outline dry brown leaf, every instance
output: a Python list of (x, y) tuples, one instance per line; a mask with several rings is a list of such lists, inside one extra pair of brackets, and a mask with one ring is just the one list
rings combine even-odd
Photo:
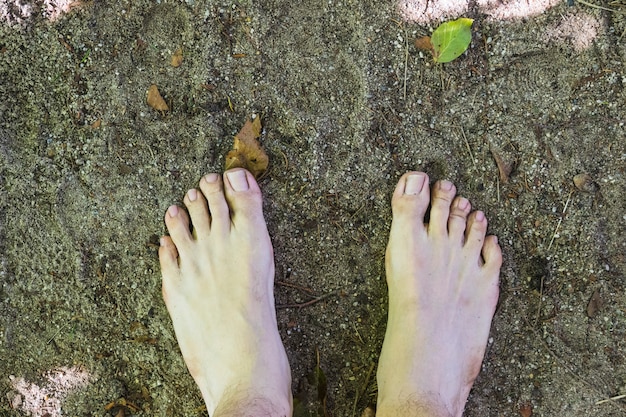
[(95, 129), (98, 129), (101, 125), (102, 121), (101, 119), (97, 119), (96, 121), (91, 124), (91, 127)]
[(519, 412), (521, 416), (522, 417), (531, 417), (533, 413), (532, 405), (528, 403), (526, 403), (520, 405)]
[(171, 66), (177, 68), (182, 64), (183, 58), (183, 52), (182, 48), (178, 48), (174, 53), (171, 58)]
[(156, 85), (152, 84), (149, 89), (147, 93), (147, 104), (154, 109), (158, 111), (169, 111), (169, 108), (165, 101), (160, 94)]
[(261, 132), (261, 124), (260, 117), (256, 117), (253, 121), (247, 120), (241, 130), (234, 138), (234, 142), (232, 150), (226, 155), (225, 166), (226, 170), (233, 168), (241, 167), (245, 168), (253, 174), (257, 178), (266, 171), (269, 163), (269, 158), (261, 146), (258, 140)]
[(367, 407), (363, 412), (361, 416), (362, 417), (375, 417), (375, 413), (376, 414), (373, 408), (371, 407)]
[(490, 150), (496, 162), (499, 171), (500, 179), (503, 183), (508, 183), (509, 177), (515, 166), (515, 161), (509, 160), (505, 160), (501, 153), (498, 149), (492, 147)]
[(596, 289), (592, 295), (588, 304), (587, 309), (587, 315), (591, 318), (595, 317), (603, 306), (604, 305), (604, 301), (598, 289)]
[(429, 36), (425, 36), (415, 40), (414, 43), (417, 48), (421, 50), (433, 51), (434, 49), (432, 44), (431, 39)]
[(598, 191), (599, 187), (597, 183), (595, 183), (590, 175), (586, 173), (582, 173), (574, 176), (573, 181), (576, 187), (580, 190), (585, 192), (594, 193)]

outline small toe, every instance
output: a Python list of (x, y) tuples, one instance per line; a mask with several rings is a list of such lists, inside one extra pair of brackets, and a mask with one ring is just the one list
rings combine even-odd
[(442, 180), (437, 182), (433, 188), (433, 195), (431, 201), (431, 207), (429, 225), (428, 227), (429, 233), (433, 233), (439, 235), (447, 235), (448, 220), (450, 215), (450, 207), (456, 193), (456, 188), (450, 181)]
[(426, 173), (413, 171), (404, 174), (398, 182), (392, 197), (392, 210), (394, 223), (402, 223), (401, 227), (405, 227), (407, 222), (415, 225), (420, 229), (425, 230), (424, 219), (430, 200), (429, 178)]
[(200, 188), (208, 204), (208, 210), (210, 214), (211, 228), (212, 230), (221, 231), (228, 231), (230, 228), (230, 215), (228, 205), (225, 198), (223, 183), (219, 174), (211, 173), (204, 176), (200, 182)]
[(190, 189), (187, 193), (184, 199), (184, 202), (191, 218), (191, 222), (193, 227), (193, 235), (197, 238), (201, 238), (207, 236), (210, 230), (210, 218), (206, 200), (202, 194), (196, 189)]
[(465, 242), (464, 247), (472, 253), (472, 256), (479, 258), (484, 244), (487, 227), (487, 219), (482, 211), (476, 211), (469, 214), (465, 235)]
[(186, 212), (175, 205), (171, 205), (168, 209), (165, 215), (165, 222), (170, 236), (178, 251), (184, 251), (189, 246), (193, 239), (193, 238), (189, 229), (189, 218)]
[(457, 241), (463, 244), (465, 237), (465, 233), (467, 222), (467, 218), (471, 209), (471, 204), (466, 198), (460, 197), (456, 197), (451, 206), (449, 219), (448, 222), (448, 232), (453, 241)]
[(231, 210), (230, 218), (232, 226), (242, 225), (246, 227), (260, 222), (264, 223), (262, 209), (262, 197), (260, 189), (253, 175), (248, 171), (242, 168), (236, 168), (225, 172), (224, 179), (224, 186), (226, 199)]
[(491, 235), (486, 237), (482, 250), (482, 256), (484, 260), (484, 267), (495, 270), (499, 270), (502, 264), (502, 252), (500, 246), (499, 247), (497, 236)]
[(160, 240), (160, 245), (158, 253), (161, 269), (163, 273), (164, 277), (170, 277), (176, 275), (178, 272), (178, 252), (170, 236), (163, 236)]

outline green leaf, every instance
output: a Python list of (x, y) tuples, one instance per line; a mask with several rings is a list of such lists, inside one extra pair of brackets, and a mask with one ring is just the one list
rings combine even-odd
[(320, 367), (320, 356), (319, 351), (316, 347), (316, 365), (312, 373), (308, 379), (310, 384), (311, 384), (317, 388), (317, 399), (319, 403), (318, 416), (323, 417), (327, 417), (329, 416), (327, 408), (327, 381), (326, 377), (324, 373)]
[(313, 413), (311, 413), (307, 410), (305, 405), (298, 399), (294, 397), (293, 402), (293, 417), (315, 417)]
[(431, 39), (434, 51), (433, 56), (435, 62), (440, 63), (444, 63), (452, 61), (466, 51), (471, 41), (471, 27), (473, 23), (473, 19), (465, 18), (459, 18), (459, 19), (441, 24), (432, 34)]

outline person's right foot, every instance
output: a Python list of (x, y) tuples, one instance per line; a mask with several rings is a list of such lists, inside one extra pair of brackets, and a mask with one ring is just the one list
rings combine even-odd
[[(434, 187), (431, 202), (428, 176), (424, 173), (409, 172), (400, 179), (392, 198), (393, 219), (386, 257), (387, 280), (389, 291), (389, 312), (387, 328), (377, 374), (379, 392), (377, 416), (403, 416), (402, 410), (407, 410), (407, 414), (437, 416), (461, 416), (472, 385), (479, 372), (487, 343), (490, 326), (499, 295), (499, 272), (502, 261), (501, 251), (495, 236), (486, 236), (487, 221), (483, 213), (478, 210), (470, 214), (470, 203), (464, 198), (455, 196), (455, 186), (447, 181), (438, 181)], [(430, 202), (430, 223), (424, 224), (424, 218)]]
[[(204, 398), (210, 415), (234, 415), (243, 416), (270, 415), (291, 416), (292, 403), (290, 370), (286, 354), (277, 329), (273, 290), (274, 266), (272, 246), (263, 216), (261, 192), (252, 174), (242, 169), (233, 169), (226, 172), (223, 178), (216, 174), (208, 174), (200, 181), (200, 190), (193, 189), (188, 192), (184, 201), (190, 215), (176, 206), (170, 206), (164, 219), (170, 235), (162, 237), (159, 255), (163, 278), (163, 297), (172, 319), (177, 339), (184, 359)], [(194, 226), (190, 232), (189, 216)]]

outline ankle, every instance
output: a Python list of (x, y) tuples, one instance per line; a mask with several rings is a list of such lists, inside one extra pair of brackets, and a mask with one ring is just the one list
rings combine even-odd
[(462, 415), (462, 407), (460, 412), (454, 412), (452, 407), (446, 406), (439, 395), (434, 393), (418, 393), (411, 395), (381, 396), (379, 392), (379, 397), (377, 407), (376, 417), (453, 417)]
[(258, 416), (279, 417), (290, 417), (292, 414), (292, 399), (290, 391), (286, 393), (273, 390), (267, 390), (252, 388), (234, 388), (225, 392), (214, 412), (209, 415), (219, 417), (254, 417)]

